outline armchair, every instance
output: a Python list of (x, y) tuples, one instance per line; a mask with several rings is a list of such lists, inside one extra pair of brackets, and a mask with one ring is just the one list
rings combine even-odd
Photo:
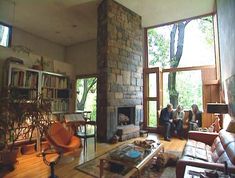
[(61, 123), (55, 122), (56, 123), (52, 123), (52, 125), (51, 125), (46, 133), (46, 138), (48, 139), (49, 143), (53, 145), (58, 152), (62, 152), (63, 153), (73, 151), (78, 148), (81, 147), (81, 142), (80, 138), (77, 137), (70, 134), (69, 131), (66, 130)]

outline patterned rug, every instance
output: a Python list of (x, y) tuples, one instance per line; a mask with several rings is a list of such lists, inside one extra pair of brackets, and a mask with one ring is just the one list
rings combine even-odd
[[(174, 178), (176, 177), (175, 172), (175, 167), (166, 167), (163, 171), (159, 172), (154, 168), (151, 162), (149, 164), (145, 166), (145, 167), (141, 173), (141, 178), (157, 178), (155, 177), (164, 178)], [(91, 176), (95, 178), (98, 178), (100, 173), (99, 167), (98, 167), (100, 159), (104, 158), (106, 157), (108, 153), (106, 153), (93, 159), (75, 167), (75, 169), (76, 169)], [(105, 175), (104, 178), (121, 178), (120, 174), (116, 174), (112, 172), (109, 171), (105, 171)], [(169, 151), (165, 151), (174, 154), (179, 157), (181, 156), (181, 152)]]

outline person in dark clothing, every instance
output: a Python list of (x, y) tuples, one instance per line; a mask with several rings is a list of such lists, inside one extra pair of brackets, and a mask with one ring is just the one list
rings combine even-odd
[(173, 108), (172, 104), (168, 104), (166, 108), (162, 109), (160, 115), (160, 124), (164, 126), (164, 140), (169, 141), (170, 141), (172, 127), (173, 119)]
[(194, 104), (190, 107), (193, 109), (189, 111), (189, 130), (196, 130), (196, 128), (201, 127), (202, 127), (202, 112), (201, 112), (196, 104)]

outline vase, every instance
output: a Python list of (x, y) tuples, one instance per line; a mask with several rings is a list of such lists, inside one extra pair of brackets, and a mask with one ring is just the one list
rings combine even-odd
[(22, 145), (21, 152), (23, 155), (28, 154), (32, 154), (36, 152), (35, 148), (36, 144), (37, 143), (29, 143)]
[(0, 159), (3, 165), (3, 166), (7, 167), (9, 171), (13, 171), (15, 167), (15, 163), (17, 162), (17, 158), (18, 150), (16, 149), (11, 150), (13, 151), (9, 150), (6, 150), (0, 151)]

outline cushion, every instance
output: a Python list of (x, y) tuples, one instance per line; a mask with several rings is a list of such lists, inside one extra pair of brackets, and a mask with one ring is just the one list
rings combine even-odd
[(214, 152), (217, 146), (221, 141), (220, 142), (220, 137), (219, 136), (217, 137), (216, 138), (213, 143), (211, 147), (211, 151)]
[(68, 145), (70, 141), (72, 135), (64, 128), (62, 124), (58, 123), (53, 123), (49, 131), (49, 134), (52, 139), (53, 137), (54, 142), (56, 142), (58, 144)]
[(208, 145), (207, 145), (204, 143), (189, 139), (184, 150), (184, 155), (192, 158), (205, 161), (212, 162), (212, 158), (211, 156), (212, 152), (211, 151), (211, 147)]
[(226, 150), (226, 152), (227, 154), (230, 159), (231, 162), (233, 162), (231, 163), (235, 165), (235, 142), (230, 143), (227, 147)]

